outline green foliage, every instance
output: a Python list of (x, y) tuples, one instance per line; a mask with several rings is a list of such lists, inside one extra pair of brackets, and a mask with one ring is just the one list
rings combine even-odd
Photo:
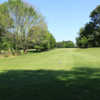
[(79, 37), (75, 40), (77, 40), (77, 46), (81, 48), (82, 47), (86, 47), (84, 48), (89, 47), (100, 47), (100, 6), (98, 6), (91, 12), (90, 17), (91, 19), (89, 23), (85, 25), (85, 27), (81, 29), (79, 33)]
[(85, 37), (81, 37), (83, 38), (77, 38), (77, 45), (82, 48), (87, 48), (88, 46), (88, 39)]
[(71, 41), (64, 41), (60, 42), (57, 42), (56, 45), (57, 48), (74, 48), (75, 46), (75, 44)]
[(64, 41), (64, 47), (67, 48), (74, 48), (75, 46), (75, 44), (71, 41)]
[(64, 43), (62, 42), (57, 42), (56, 45), (57, 48), (64, 48)]
[(35, 49), (38, 51), (42, 51), (47, 50), (54, 48), (56, 43), (54, 38), (51, 33), (47, 32), (49, 31), (45, 29), (44, 30), (40, 27), (39, 26), (35, 26), (34, 28), (33, 26), (30, 32), (28, 38), (29, 36), (29, 41), (30, 41), (34, 44), (33, 47)]
[(12, 52), (12, 48), (16, 53), (20, 51), (20, 50), (24, 50), (26, 52), (27, 49), (36, 49), (38, 51), (42, 51), (50, 49), (55, 47), (55, 40), (53, 36), (49, 32), (46, 24), (42, 15), (32, 6), (28, 4), (22, 0), (8, 0), (8, 2), (6, 2), (0, 5), (0, 49), (11, 49)]
[(56, 47), (56, 40), (52, 34), (50, 33), (48, 33), (49, 46), (50, 50), (51, 49)]

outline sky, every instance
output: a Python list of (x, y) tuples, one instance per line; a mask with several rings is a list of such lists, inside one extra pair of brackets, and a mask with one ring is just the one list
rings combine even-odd
[[(40, 11), (45, 18), (45, 20), (48, 26), (49, 31), (53, 34), (57, 41), (61, 41), (63, 40), (68, 41), (66, 40), (71, 40), (75, 42), (75, 39), (78, 35), (78, 33), (81, 27), (85, 27), (84, 26), (88, 21), (89, 23), (89, 16), (92, 10), (96, 8), (97, 5), (100, 5), (100, 0), (24, 0), (26, 1), (32, 5), (35, 6), (38, 11)], [(0, 4), (1, 3), (8, 0), (0, 0)]]

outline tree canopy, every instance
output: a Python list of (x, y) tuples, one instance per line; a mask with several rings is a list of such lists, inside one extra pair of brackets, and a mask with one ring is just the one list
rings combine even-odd
[(51, 33), (48, 30), (47, 24), (45, 23), (44, 18), (40, 12), (35, 9), (36, 8), (27, 3), (22, 0), (8, 0), (8, 2), (4, 2), (4, 3), (0, 5), (0, 49), (4, 49), (4, 47), (12, 51), (12, 50), (16, 52), (22, 49), (22, 50), (26, 51), (27, 49), (34, 48), (37, 50), (41, 51), (42, 50), (47, 50), (53, 48), (54, 48), (55, 44), (55, 40)]
[(100, 6), (98, 6), (91, 12), (90, 17), (90, 22), (85, 25), (85, 27), (81, 28), (79, 33), (79, 37), (76, 39), (78, 47), (82, 48), (80, 47), (84, 48), (91, 47), (100, 47)]

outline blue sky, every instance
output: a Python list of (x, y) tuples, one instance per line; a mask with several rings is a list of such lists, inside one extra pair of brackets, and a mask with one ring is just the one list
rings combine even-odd
[[(98, 5), (100, 4), (100, 0), (24, 0), (35, 6), (42, 14), (45, 18), (46, 23), (48, 24), (48, 28), (50, 32), (54, 35), (57, 41), (68, 40), (70, 40), (75, 41), (75, 37), (76, 38), (80, 28), (84, 26), (89, 20), (89, 16), (91, 11)], [(5, 1), (7, 0), (0, 0), (0, 3)]]

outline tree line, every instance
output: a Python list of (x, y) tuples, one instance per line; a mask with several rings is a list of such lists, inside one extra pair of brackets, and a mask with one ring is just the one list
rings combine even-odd
[(1, 54), (2, 50), (7, 51), (12, 54), (14, 55), (22, 53), (21, 52), (22, 49), (24, 53), (26, 53), (28, 49), (33, 49), (37, 51), (42, 51), (49, 50), (56, 47), (57, 48), (72, 48), (76, 47), (83, 48), (96, 47), (100, 47), (100, 6), (98, 6), (91, 12), (90, 17), (90, 21), (82, 28), (81, 28), (78, 36), (76, 39), (76, 44), (75, 44), (71, 41), (66, 41), (56, 42), (56, 40), (53, 35), (49, 32), (48, 27), (44, 19), (44, 18), (40, 12), (36, 10), (36, 8), (27, 3), (22, 0), (8, 0), (8, 1), (1, 4), (0, 5), (0, 52)]
[(56, 42), (56, 47), (59, 48), (75, 48), (76, 47), (74, 43), (75, 42), (68, 40), (70, 41), (66, 41)]

